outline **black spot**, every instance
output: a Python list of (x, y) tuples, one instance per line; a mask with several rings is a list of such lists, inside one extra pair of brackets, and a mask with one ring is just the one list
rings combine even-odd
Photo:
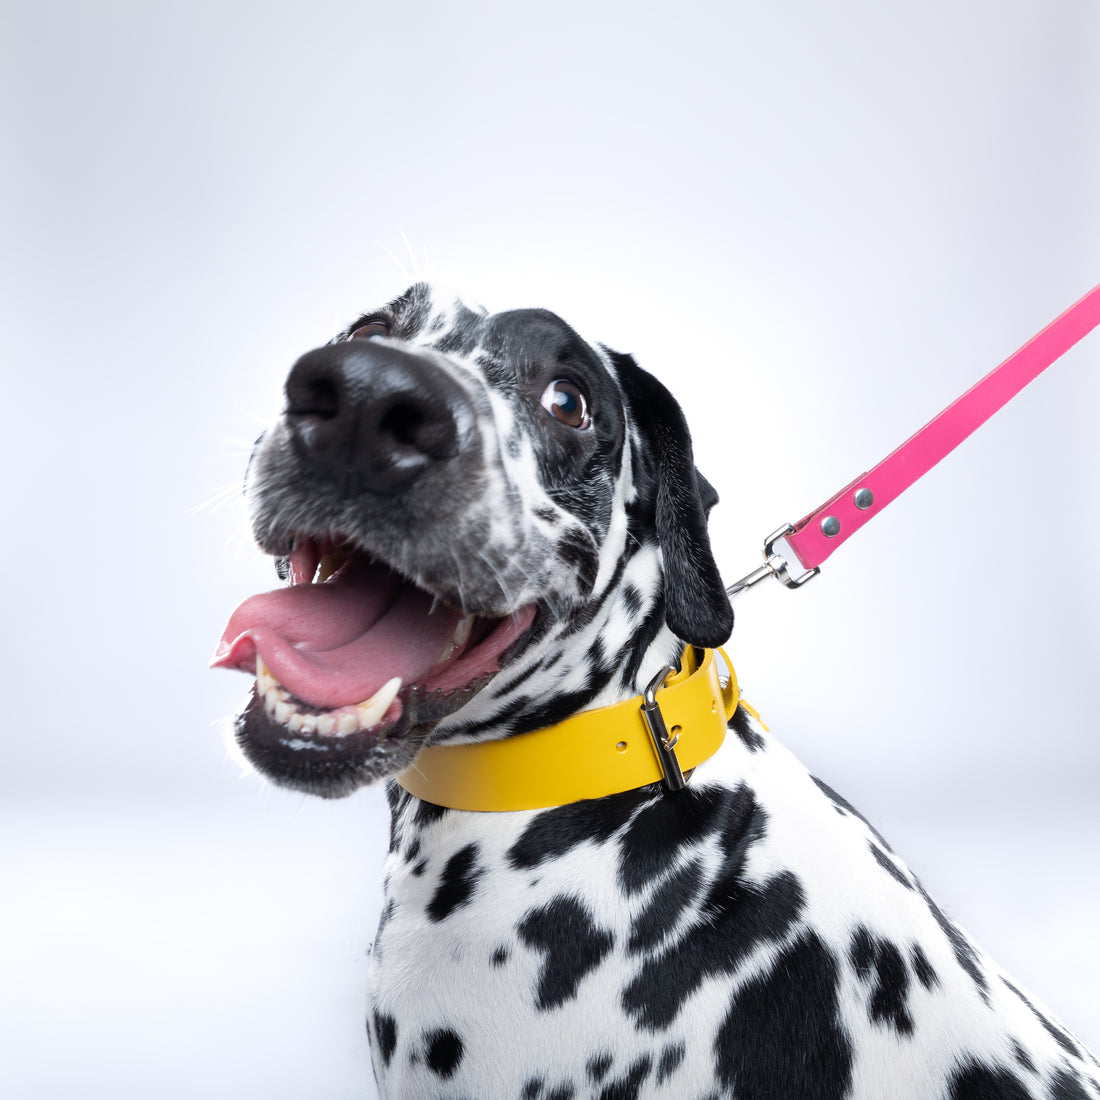
[(750, 751), (756, 752), (764, 748), (767, 742), (763, 736), (751, 726), (749, 713), (740, 705), (735, 711), (729, 723), (729, 729), (733, 731)]
[(594, 1084), (600, 1083), (606, 1075), (613, 1063), (613, 1056), (608, 1052), (604, 1051), (592, 1056), (586, 1064), (586, 1071), (589, 1078)]
[(402, 832), (400, 825), (403, 819), (402, 812), (412, 796), (395, 782), (389, 781), (386, 785), (385, 790), (387, 801), (390, 811), (390, 828), (389, 851), (393, 852), (397, 850), (401, 842)]
[(1092, 1096), (1086, 1090), (1078, 1077), (1067, 1070), (1060, 1070), (1052, 1080), (1049, 1100), (1092, 1100)]
[(1022, 991), (1006, 978), (1002, 976), (1002, 981), (1022, 1002), (1029, 1009), (1036, 1019), (1063, 1050), (1075, 1057), (1081, 1057), (1081, 1052), (1070, 1035), (1042, 1013), (1028, 998)]
[(852, 936), (849, 956), (857, 975), (864, 983), (872, 985), (868, 1009), (869, 1018), (874, 1023), (892, 1025), (899, 1034), (910, 1035), (913, 1031), (913, 1022), (908, 1010), (909, 975), (900, 951), (894, 944), (884, 939), (874, 937), (866, 927), (860, 926)]
[(411, 798), (411, 794), (394, 781), (387, 781), (385, 788), (385, 793), (388, 806), (392, 816), (397, 816)]
[(919, 944), (914, 944), (911, 949), (911, 963), (916, 976), (924, 988), (930, 991), (939, 986), (940, 982), (938, 975), (922, 948)]
[[(382, 909), (380, 916), (377, 936), (381, 936), (383, 931), (392, 918), (396, 908), (396, 901), (391, 897), (389, 897)], [(388, 882), (384, 885), (388, 886)]]
[(450, 1029), (440, 1029), (425, 1035), (426, 1059), (429, 1068), (439, 1076), (449, 1078), (454, 1074), (463, 1056), (463, 1044), (458, 1034)]
[(663, 1051), (658, 1065), (655, 1084), (660, 1085), (670, 1077), (682, 1063), (686, 1052), (685, 1043), (681, 1042), (668, 1045)]
[(585, 657), (585, 664), (601, 681), (605, 678), (610, 666), (607, 660), (605, 647), (601, 638), (597, 637), (593, 640)]
[(600, 799), (586, 800), (546, 810), (534, 816), (506, 855), (510, 865), (517, 869), (531, 868), (562, 855), (584, 842), (602, 843), (626, 824), (639, 805), (652, 799), (655, 795), (642, 795), (637, 791), (627, 791)]
[(703, 883), (702, 863), (698, 860), (694, 860), (666, 880), (654, 893), (646, 907), (633, 922), (627, 951), (633, 954), (656, 947), (672, 930), (679, 916), (691, 906)]
[(416, 826), (422, 828), (430, 825), (442, 819), (449, 811), (448, 809), (423, 800), (417, 800), (417, 807), (413, 819)]
[[(555, 549), (556, 556), (575, 574), (581, 592), (590, 593), (595, 582), (599, 564), (599, 555), (588, 530), (571, 527), (562, 532)], [(575, 495), (575, 486), (570, 486), (570, 493)], [(550, 491), (551, 498), (556, 494)], [(573, 501), (574, 509), (577, 502)]]
[(583, 977), (598, 965), (612, 947), (613, 938), (610, 932), (596, 925), (589, 910), (577, 899), (569, 896), (559, 896), (545, 905), (527, 912), (517, 930), (524, 944), (545, 955), (536, 993), (538, 1007), (545, 1010), (561, 1005), (574, 996)]
[(566, 651), (565, 647), (559, 647), (539, 661), (537, 666), (538, 670), (543, 671), (549, 670), (562, 661)]
[(951, 945), (957, 961), (962, 969), (969, 975), (984, 1003), (990, 1006), (989, 983), (981, 969), (977, 953), (960, 929), (949, 920), (918, 882), (917, 888), (927, 904), (932, 915)]
[(782, 940), (805, 906), (804, 894), (796, 876), (789, 870), (776, 875), (761, 885), (742, 881), (739, 868), (724, 868), (699, 905), (699, 922), (667, 949), (647, 962), (643, 972), (625, 988), (622, 1000), (624, 1008), (640, 1026), (654, 1031), (670, 1026), (684, 1002), (706, 978), (733, 973), (749, 953), (761, 945)]
[(907, 877), (894, 863), (886, 853), (873, 840), (868, 840), (868, 846), (877, 863), (884, 870), (896, 881), (908, 890), (913, 890), (914, 887)]
[(1036, 1067), (1034, 1061), (1024, 1047), (1017, 1041), (1012, 1041), (1013, 1053), (1017, 1063), (1030, 1072), (1036, 1072)]
[(422, 877), (426, 870), (428, 863), (428, 859), (423, 859), (415, 865), (411, 870), (411, 874), (416, 877)]
[(419, 838), (413, 840), (407, 849), (404, 857), (406, 862), (413, 862), (419, 858), (421, 850), (421, 844)]
[(501, 946), (494, 951), (490, 959), (490, 963), (494, 968), (498, 968), (504, 965), (508, 961), (509, 953), (507, 947)]
[(374, 1031), (384, 1066), (389, 1066), (397, 1043), (397, 1026), (395, 1018), (384, 1013), (375, 1012), (373, 1017), (374, 1025)]
[(663, 872), (674, 865), (683, 848), (718, 832), (722, 832), (725, 861), (728, 868), (738, 870), (750, 845), (764, 835), (766, 816), (747, 787), (742, 785), (735, 790), (713, 786), (685, 789), (670, 797), (663, 797), (642, 808), (636, 815), (623, 835), (620, 848), (619, 879), (622, 888), (629, 894), (636, 893), (650, 884)]
[(434, 895), (426, 911), (432, 921), (439, 922), (450, 916), (456, 909), (469, 902), (475, 890), (477, 880), (484, 871), (477, 863), (479, 848), (477, 844), (470, 844), (456, 852), (447, 862)]
[(626, 1073), (622, 1077), (607, 1083), (599, 1094), (599, 1100), (636, 1100), (641, 1086), (649, 1075), (652, 1066), (651, 1059), (647, 1056), (642, 1056), (630, 1066)]
[(575, 1096), (575, 1089), (573, 1085), (567, 1082), (559, 1085), (547, 1091), (546, 1083), (543, 1078), (532, 1078), (525, 1083), (520, 1094), (520, 1100), (572, 1100)]
[(860, 926), (853, 935), (849, 952), (849, 956), (853, 966), (860, 977), (866, 979), (874, 960), (874, 947), (872, 938), (868, 930), (864, 926)]
[(949, 1083), (949, 1100), (1034, 1100), (1033, 1095), (1016, 1076), (1005, 1067), (994, 1067), (974, 1061), (970, 1061), (958, 1069), (952, 1076)]
[(770, 972), (751, 981), (736, 994), (715, 1040), (716, 1066), (721, 1081), (732, 1095), (749, 1098), (797, 1098), (801, 1100), (838, 1100), (845, 1095), (851, 1080), (852, 1049), (848, 1038), (838, 1019), (838, 963), (816, 934), (808, 934), (781, 953)]
[[(510, 735), (550, 727), (587, 708), (600, 685), (593, 674), (584, 687), (574, 691), (551, 693), (538, 698), (525, 695), (514, 696), (488, 719), (481, 723), (470, 723), (458, 728), (455, 732), (476, 733), (490, 725), (506, 729)], [(494, 684), (494, 692), (502, 692), (506, 689)], [(519, 679), (527, 679), (527, 673), (519, 673)]]
[(848, 814), (860, 820), (868, 829), (886, 852), (893, 854), (893, 849), (881, 834), (854, 806), (822, 780), (816, 777), (810, 776), (814, 783), (832, 803), (837, 812), (843, 815)]
[(633, 585), (628, 583), (624, 585), (621, 591), (621, 599), (626, 610), (631, 619), (637, 619), (640, 615), (643, 608), (643, 600), (640, 591)]

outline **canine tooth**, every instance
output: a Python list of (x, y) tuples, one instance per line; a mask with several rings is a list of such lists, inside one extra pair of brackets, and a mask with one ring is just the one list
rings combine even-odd
[(451, 637), (444, 646), (436, 663), (437, 666), (446, 662), (458, 648), (464, 645), (469, 638), (475, 617), (472, 613), (460, 619)]
[(274, 688), (278, 687), (278, 682), (270, 672), (258, 654), (256, 664), (257, 668), (256, 677), (261, 693), (265, 693)]
[(343, 563), (343, 559), (332, 553), (323, 556), (318, 565), (314, 579), (314, 583), (323, 583), (333, 575)]
[(369, 729), (380, 721), (400, 690), (402, 683), (400, 678), (394, 677), (385, 684), (370, 698), (357, 705), (359, 728)]
[(472, 613), (461, 618), (457, 626), (451, 640), (453, 644), (456, 648), (466, 643), (470, 635), (475, 617)]

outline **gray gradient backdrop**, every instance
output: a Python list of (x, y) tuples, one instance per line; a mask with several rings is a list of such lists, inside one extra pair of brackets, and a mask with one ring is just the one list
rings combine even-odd
[[(720, 565), (730, 581), (756, 565), (763, 535), (802, 514), (873, 463), (1100, 279), (1100, 9), (1094, 0), (930, 0), (917, 6), (866, 2), (454, 4), (59, 2), (6, 5), (2, 49), (3, 539), (2, 682), (5, 707), (0, 850), (0, 1093), (17, 1098), (371, 1098), (362, 988), (388, 826), (379, 789), (330, 805), (266, 787), (227, 753), (219, 726), (247, 690), (244, 677), (204, 670), (228, 611), (275, 575), (250, 549), (236, 492), (248, 443), (278, 406), (280, 379), (294, 358), (426, 267), (493, 307), (548, 305), (593, 337), (634, 353), (677, 392), (695, 429), (699, 464), (723, 496), (712, 525)], [(780, 737), (885, 831), (947, 909), (1083, 1038), (1100, 1047), (1097, 721), (1100, 338), (1096, 333), (842, 551), (803, 593), (761, 590), (742, 600), (731, 650), (748, 694)]]

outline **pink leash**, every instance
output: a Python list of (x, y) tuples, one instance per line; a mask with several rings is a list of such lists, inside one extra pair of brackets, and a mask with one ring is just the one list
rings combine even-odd
[[(779, 529), (764, 542), (764, 564), (726, 590), (731, 600), (770, 575), (795, 589), (819, 573), (821, 564), (846, 540), (933, 467), (1056, 360), (1100, 324), (1100, 288), (1099, 284), (867, 473), (865, 472), (796, 524)], [(773, 549), (778, 541), (784, 541), (805, 570), (799, 577), (791, 577), (786, 560)]]

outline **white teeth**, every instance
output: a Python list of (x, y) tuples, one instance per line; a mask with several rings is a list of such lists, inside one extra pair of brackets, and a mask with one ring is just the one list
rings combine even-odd
[[(305, 712), (268, 670), (262, 659), (257, 656), (257, 693), (262, 700), (265, 712), (277, 723), (296, 733), (329, 735), (345, 735), (372, 728), (381, 722), (402, 687), (402, 679), (395, 677), (388, 681), (371, 697), (356, 705), (340, 707), (319, 714)], [(467, 625), (464, 636), (470, 633)]]
[(319, 563), (314, 578), (314, 583), (324, 583), (343, 565), (346, 560), (346, 555), (330, 554), (326, 554)]
[(356, 708), (359, 716), (360, 728), (369, 729), (380, 721), (400, 690), (402, 683), (400, 678), (395, 677), (390, 680), (369, 699), (358, 704)]
[(436, 663), (437, 666), (444, 663), (450, 659), (452, 655), (468, 641), (475, 618), (472, 614), (460, 619), (451, 637), (445, 645)]
[(453, 644), (456, 648), (464, 644), (468, 641), (472, 628), (475, 616), (471, 614), (463, 617), (457, 625), (451, 640)]
[(265, 694), (271, 689), (277, 686), (277, 682), (266, 667), (261, 657), (257, 654), (257, 679), (261, 694)]

